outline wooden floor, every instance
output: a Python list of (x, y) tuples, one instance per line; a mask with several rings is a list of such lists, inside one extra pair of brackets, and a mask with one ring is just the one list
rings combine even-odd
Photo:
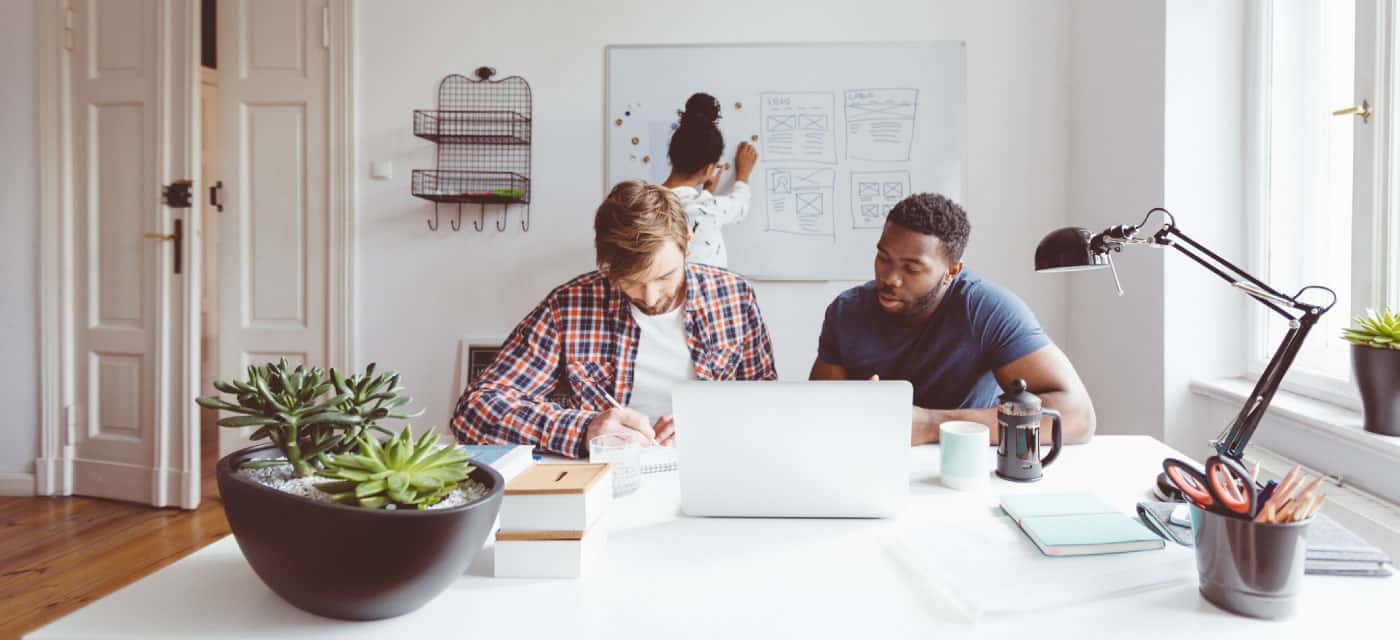
[(197, 510), (161, 509), (114, 501), (79, 497), (0, 497), (0, 639), (17, 638), (149, 574), (213, 542), (230, 532), (214, 480), (214, 466), (217, 459), (217, 438), (209, 415), (203, 416), (202, 499)]

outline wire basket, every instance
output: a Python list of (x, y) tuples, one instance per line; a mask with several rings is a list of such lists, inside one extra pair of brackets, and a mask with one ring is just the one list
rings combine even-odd
[(531, 119), (514, 111), (472, 111), (414, 110), (414, 135), (439, 143), (495, 145), (529, 145), (531, 133)]
[(517, 204), (529, 203), (530, 179), (514, 172), (501, 172), (439, 169), (435, 170), (414, 170), (412, 174), (412, 192), (414, 196), (440, 203)]
[[(494, 69), (482, 67), (476, 70), (476, 80), (457, 74), (446, 76), (438, 86), (438, 109), (413, 111), (413, 134), (437, 144), (436, 169), (413, 170), (411, 189), (413, 195), (433, 202), (458, 204), (457, 220), (452, 223), (453, 230), (460, 230), (461, 204), (482, 204), (475, 227), (482, 230), (486, 204), (508, 205), (501, 208), (497, 228), (503, 231), (511, 204), (526, 205), (521, 212), (521, 227), (528, 232), (531, 189), (532, 99), (529, 84), (517, 75), (493, 81)], [(433, 218), (428, 221), (429, 229), (437, 230), (438, 211), (435, 205)]]

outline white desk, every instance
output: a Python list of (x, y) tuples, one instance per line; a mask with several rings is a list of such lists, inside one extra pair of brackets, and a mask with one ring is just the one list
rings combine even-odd
[[(1199, 596), (1194, 582), (1030, 615), (985, 617), (973, 626), (942, 614), (878, 540), (892, 528), (920, 518), (954, 527), (994, 521), (998, 494), (1092, 489), (1129, 514), (1152, 484), (1162, 459), (1175, 452), (1151, 438), (1101, 436), (1088, 445), (1066, 448), (1040, 483), (1018, 484), (996, 481), (982, 494), (959, 494), (937, 484), (937, 447), (913, 448), (912, 500), (905, 516), (893, 521), (691, 519), (678, 516), (678, 486), (675, 473), (649, 475), (639, 493), (615, 501), (609, 522), (609, 575), (577, 580), (492, 579), (492, 552), (489, 545), (462, 580), (420, 610), (396, 619), (363, 623), (334, 621), (304, 613), (283, 602), (255, 577), (230, 536), (32, 634), (30, 638), (223, 638), (244, 637), (349, 638), (427, 637), (434, 632), (477, 638), (563, 637), (604, 639), (668, 637), (859, 638), (1072, 638), (1110, 636), (1180, 640), (1181, 634), (1217, 638), (1335, 637), (1348, 630), (1369, 630), (1376, 637), (1400, 637), (1400, 621), (1392, 614), (1400, 600), (1400, 580), (1306, 576), (1299, 616), (1284, 622), (1256, 621), (1221, 612)], [(1007, 582), (1007, 598), (1017, 598), (1014, 582)], [(1191, 554), (1184, 551), (1181, 559), (1195, 572)]]

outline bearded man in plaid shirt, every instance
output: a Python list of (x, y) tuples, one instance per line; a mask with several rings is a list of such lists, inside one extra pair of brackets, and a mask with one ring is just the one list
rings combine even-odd
[[(457, 438), (464, 443), (516, 443), (575, 458), (586, 456), (590, 439), (614, 432), (666, 447), (674, 444), (675, 424), (670, 411), (670, 386), (685, 380), (774, 380), (776, 375), (770, 339), (751, 285), (736, 274), (715, 267), (685, 262), (691, 234), (682, 205), (669, 188), (629, 180), (615, 186), (597, 211), (594, 224), (597, 268), (555, 289), (519, 323), (490, 367), (460, 397), (451, 426)], [(568, 384), (569, 399), (563, 406), (547, 399), (561, 384)]]

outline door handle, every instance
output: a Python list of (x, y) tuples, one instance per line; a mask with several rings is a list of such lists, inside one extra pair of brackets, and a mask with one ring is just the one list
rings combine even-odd
[(223, 185), (222, 181), (218, 181), (215, 185), (209, 187), (209, 204), (214, 207), (221, 213), (224, 209), (224, 205), (222, 201)]
[(174, 232), (169, 234), (154, 232), (148, 232), (143, 234), (143, 238), (156, 239), (163, 241), (174, 241), (173, 250), (173, 273), (179, 275), (182, 271), (182, 237), (183, 221), (177, 218), (173, 222)]
[(1363, 100), (1361, 105), (1356, 105), (1333, 111), (1333, 116), (1356, 115), (1361, 117), (1364, 123), (1368, 123), (1370, 116), (1374, 113), (1370, 108), (1368, 100)]

